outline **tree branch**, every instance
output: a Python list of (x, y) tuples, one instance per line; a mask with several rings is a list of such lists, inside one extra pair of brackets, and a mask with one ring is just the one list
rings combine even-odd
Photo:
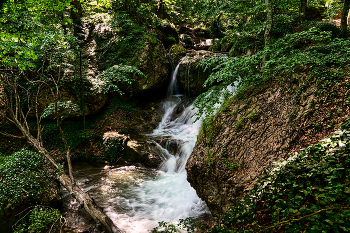
[(329, 207), (331, 208), (322, 209), (315, 212), (311, 214), (303, 216), (303, 217), (296, 219), (292, 219), (280, 222), (279, 222), (273, 226), (265, 227), (259, 226), (260, 230), (266, 230), (275, 228), (280, 227), (286, 224), (286, 223), (297, 222), (309, 217), (311, 217), (318, 214), (322, 212), (333, 210), (350, 210), (350, 207)]
[(8, 137), (18, 138), (22, 139), (26, 137), (23, 136), (18, 136), (6, 133), (7, 132), (1, 132), (0, 130), (0, 134), (1, 134)]

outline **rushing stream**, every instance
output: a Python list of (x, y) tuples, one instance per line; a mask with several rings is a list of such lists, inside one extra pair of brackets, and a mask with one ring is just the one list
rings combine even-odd
[[(158, 226), (158, 222), (163, 221), (176, 221), (190, 217), (198, 217), (208, 212), (205, 204), (197, 195), (195, 191), (188, 182), (185, 167), (186, 162), (190, 155), (195, 145), (200, 125), (200, 121), (195, 122), (191, 117), (194, 113), (192, 104), (184, 105), (184, 96), (177, 94), (176, 79), (177, 67), (174, 72), (172, 81), (169, 87), (168, 94), (169, 96), (163, 104), (164, 111), (164, 115), (158, 127), (150, 134), (146, 135), (149, 139), (153, 140), (161, 139), (167, 143), (159, 143), (163, 163), (158, 170), (153, 170), (135, 166), (129, 166), (114, 168), (109, 166), (92, 168), (88, 166), (75, 167), (76, 172), (75, 176), (79, 185), (93, 197), (99, 205), (103, 207), (106, 213), (116, 224), (119, 228), (128, 233), (135, 233), (150, 232), (153, 228)], [(96, 172), (92, 173), (91, 170), (95, 168)]]

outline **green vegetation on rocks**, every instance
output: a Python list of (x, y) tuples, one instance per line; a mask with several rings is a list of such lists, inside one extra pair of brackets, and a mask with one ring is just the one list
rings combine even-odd
[(349, 231), (350, 227), (349, 221), (350, 213), (350, 191), (349, 187), (350, 157), (349, 158), (350, 146), (349, 141), (350, 135), (350, 131), (342, 130), (334, 132), (331, 137), (323, 140), (320, 143), (310, 146), (298, 154), (292, 155), (289, 159), (275, 163), (275, 165), (262, 176), (248, 195), (238, 202), (233, 204), (231, 210), (223, 214), (218, 220), (218, 224), (210, 232), (272, 232), (277, 229), (289, 232), (344, 232)]

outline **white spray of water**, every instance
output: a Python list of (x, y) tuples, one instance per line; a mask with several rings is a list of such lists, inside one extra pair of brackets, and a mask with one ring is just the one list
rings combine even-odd
[[(121, 229), (127, 232), (136, 232), (134, 233), (150, 232), (153, 228), (158, 226), (158, 222), (163, 221), (176, 221), (190, 217), (196, 217), (208, 212), (205, 204), (197, 195), (195, 191), (188, 182), (185, 168), (186, 162), (194, 148), (201, 123), (201, 121), (194, 122), (193, 116), (195, 112), (192, 105), (185, 107), (181, 114), (176, 117), (173, 116), (181, 104), (182, 108), (182, 95), (174, 95), (178, 92), (176, 77), (178, 70), (179, 64), (174, 71), (172, 80), (168, 90), (169, 96), (167, 100), (163, 103), (164, 115), (158, 127), (147, 136), (157, 138), (164, 138), (178, 144), (179, 148), (175, 154), (171, 154), (166, 148), (161, 148), (162, 152), (162, 156), (166, 158), (160, 167), (157, 175), (151, 179), (147, 179), (140, 182), (128, 175), (124, 175), (130, 182), (135, 184), (124, 190), (122, 195), (115, 196), (108, 201), (112, 204), (106, 208), (106, 212)], [(120, 179), (121, 174), (129, 174), (124, 170), (118, 169), (114, 171), (119, 178), (108, 176), (106, 184)], [(122, 215), (120, 210), (116, 209), (116, 205), (126, 210)]]
[[(196, 142), (201, 123), (201, 120), (194, 122), (194, 117), (195, 111), (192, 105), (186, 106), (184, 103), (183, 96), (177, 94), (176, 80), (179, 64), (174, 71), (172, 81), (167, 92), (173, 94), (163, 103), (164, 115), (159, 125), (148, 137), (156, 139), (164, 139), (170, 143), (156, 143), (159, 148), (159, 157), (163, 159), (163, 162), (157, 171), (135, 166), (128, 166), (112, 169), (107, 165), (100, 174), (93, 171), (88, 167), (81, 169), (80, 174), (76, 174), (77, 181), (79, 185), (92, 195), (98, 204), (103, 207), (105, 212), (115, 223), (118, 227), (127, 233), (143, 233), (150, 232), (153, 228), (157, 227), (159, 221), (173, 222), (190, 217), (197, 217), (208, 212), (205, 204), (197, 195), (195, 191), (188, 182), (185, 167), (187, 161), (192, 152)], [(225, 91), (233, 94), (235, 90), (234, 86), (228, 86)], [(176, 144), (178, 148), (170, 150), (169, 146)], [(220, 101), (223, 102), (223, 96)], [(219, 102), (216, 107), (220, 106)]]

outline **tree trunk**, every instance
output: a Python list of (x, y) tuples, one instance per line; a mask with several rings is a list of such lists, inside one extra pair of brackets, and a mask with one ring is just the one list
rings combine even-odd
[(307, 4), (307, 0), (301, 0), (300, 8), (299, 12), (300, 16), (300, 18), (304, 20), (306, 17)]
[(74, 36), (78, 38), (79, 40), (83, 40), (83, 26), (81, 18), (82, 18), (82, 6), (80, 0), (75, 0), (71, 2), (72, 7), (71, 12), (71, 18), (73, 22), (73, 24)]
[[(265, 0), (265, 3), (267, 11), (267, 18), (265, 31), (264, 35), (264, 39), (265, 43), (264, 46), (266, 49), (269, 45), (271, 41), (271, 32), (273, 24), (273, 20), (272, 5), (271, 0)], [(268, 54), (264, 54), (263, 56), (262, 65), (262, 70), (264, 76), (265, 65), (268, 60), (269, 60), (269, 56)]]
[(342, 29), (341, 36), (343, 37), (347, 37), (347, 21), (349, 10), (350, 0), (345, 0), (344, 2), (341, 18), (341, 31)]
[(157, 13), (156, 13), (159, 18), (164, 19), (165, 19), (164, 3), (163, 0), (159, 0), (158, 6), (157, 9)]
[[(52, 164), (54, 168), (59, 170), (60, 174), (58, 174), (56, 178), (69, 192), (79, 203), (84, 203), (84, 208), (91, 216), (96, 222), (100, 222), (108, 233), (120, 233), (122, 232), (112, 221), (96, 204), (90, 197), (87, 193), (83, 192), (79, 187), (75, 185), (72, 175), (69, 178), (55, 161), (39, 140), (33, 137), (29, 130), (28, 124), (21, 108), (18, 108), (19, 104), (19, 98), (20, 97), (16, 96), (16, 111), (13, 111), (13, 108), (7, 108), (9, 114), (11, 118), (10, 121), (13, 122), (22, 133), (29, 143), (42, 155)], [(10, 102), (6, 101), (9, 106), (13, 106)], [(22, 116), (22, 121), (19, 120), (18, 116)], [(71, 174), (72, 169), (71, 166), (69, 169)], [(8, 101), (11, 98), (7, 98)], [(60, 126), (58, 126), (60, 129), (61, 130)], [(18, 93), (14, 94), (17, 95)]]
[(96, 204), (93, 199), (91, 199), (89, 195), (83, 191), (77, 186), (72, 184), (69, 177), (68, 176), (64, 174), (60, 174), (57, 178), (59, 181), (69, 192), (79, 203), (83, 203), (85, 209), (96, 222), (100, 222), (104, 227), (107, 232), (116, 233), (120, 233), (122, 232), (102, 210)]
[[(92, 198), (88, 194), (83, 191), (76, 185), (72, 182), (70, 177), (69, 177), (61, 171), (61, 174), (58, 174), (56, 178), (69, 192), (72, 196), (74, 198), (80, 203), (84, 203), (84, 208), (96, 222), (100, 222), (107, 232), (112, 233), (123, 233), (112, 221), (96, 204)], [(38, 150), (38, 152), (48, 159), (55, 168), (59, 169), (59, 166), (55, 162), (46, 149), (42, 147), (38, 141), (28, 132), (21, 126), (17, 125), (30, 143), (33, 146)]]

